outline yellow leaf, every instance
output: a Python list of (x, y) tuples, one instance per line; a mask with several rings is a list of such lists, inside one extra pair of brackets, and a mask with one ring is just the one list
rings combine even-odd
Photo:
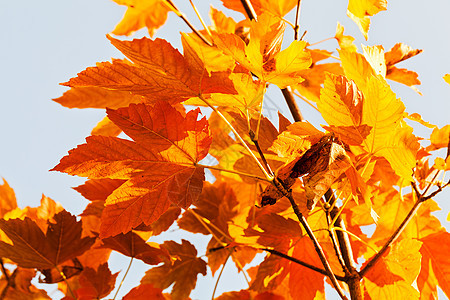
[(416, 137), (412, 133), (413, 129), (407, 125), (397, 128), (393, 134), (391, 133), (384, 148), (380, 150), (377, 154), (386, 158), (397, 175), (409, 181), (412, 181), (413, 168), (416, 166), (416, 154), (420, 146)]
[(164, 1), (156, 0), (112, 0), (120, 5), (124, 5), (128, 6), (127, 10), (123, 18), (115, 28), (112, 33), (118, 35), (129, 35), (138, 30), (146, 26), (151, 37), (155, 33), (156, 29), (163, 25), (167, 19), (167, 15), (170, 10), (164, 3)]
[(359, 89), (364, 90), (367, 84), (367, 80), (373, 75), (376, 74), (367, 60), (364, 56), (356, 52), (352, 52), (346, 49), (340, 49), (339, 52), (341, 60), (342, 68), (343, 66), (345, 76), (349, 79), (353, 80), (357, 85)]
[(119, 127), (112, 122), (108, 117), (105, 117), (95, 126), (91, 132), (91, 135), (115, 136), (118, 136), (122, 131)]
[(336, 29), (335, 38), (338, 42), (340, 49), (344, 49), (349, 51), (350, 52), (355, 52), (357, 51), (357, 47), (353, 43), (355, 39), (351, 36), (344, 35), (344, 28), (338, 21)]
[(349, 0), (347, 11), (347, 15), (357, 24), (360, 30), (364, 36), (367, 41), (368, 37), (368, 32), (370, 24), (370, 20), (369, 16), (372, 16), (381, 11), (387, 9), (387, 0)]
[(218, 10), (211, 6), (209, 14), (215, 30), (216, 31), (220, 33), (235, 33), (236, 23), (231, 17), (227, 17), (224, 13), (219, 10)]
[(391, 139), (389, 138), (395, 134), (396, 129), (402, 119), (405, 106), (395, 95), (385, 80), (381, 77), (371, 76), (367, 83), (367, 87), (363, 90), (365, 98), (363, 105), (363, 111), (362, 124), (366, 124), (372, 127), (371, 131), (365, 142), (366, 150), (371, 153), (375, 153), (386, 146), (386, 141)]
[(449, 85), (450, 83), (450, 74), (446, 74), (443, 78)]
[(382, 46), (371, 46), (373, 47), (363, 45), (362, 47), (364, 56), (371, 66), (374, 71), (376, 75), (380, 75), (383, 77), (387, 76), (386, 75), (386, 66), (385, 59), (384, 50)]

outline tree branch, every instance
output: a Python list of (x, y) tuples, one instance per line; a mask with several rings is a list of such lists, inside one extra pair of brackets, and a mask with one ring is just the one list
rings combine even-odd
[(4, 267), (3, 262), (1, 259), (2, 272), (4, 272), (5, 278), (5, 279), (8, 278), (7, 284), (6, 285), (2, 291), (0, 295), (0, 300), (7, 299), (4, 297), (6, 297), (8, 290), (11, 287), (15, 288), (15, 277), (16, 277), (18, 273), (18, 269), (16, 268), (10, 276), (8, 275), (6, 270)]
[[(325, 270), (312, 265), (290, 256), (278, 251), (273, 249), (263, 248), (265, 249), (260, 249), (281, 257), (301, 265), (307, 268), (317, 272), (323, 275), (328, 276), (328, 274)], [(336, 279), (340, 281), (346, 281), (346, 277), (343, 276), (335, 275)]]
[(295, 201), (292, 196), (292, 193), (287, 191), (284, 187), (278, 180), (276, 176), (272, 182), (283, 195), (287, 197), (299, 221), (302, 225), (311, 239), (313, 243), (315, 249), (322, 263), (333, 286), (341, 298), (347, 300), (347, 298), (344, 294), (339, 285), (336, 278), (326, 257), (320, 244), (314, 234), (306, 219), (300, 211)]
[(299, 28), (300, 11), (301, 5), (301, 0), (298, 0), (297, 6), (296, 9), (296, 13), (294, 29), (294, 40), (299, 40), (298, 32)]
[(258, 21), (257, 19), (257, 15), (250, 1), (251, 0), (240, 0), (249, 19), (252, 20)]
[(288, 86), (287, 88), (281, 89), (283, 95), (285, 99), (291, 113), (294, 119), (294, 121), (299, 122), (303, 120), (303, 116), (302, 115), (292, 92), (290, 88)]

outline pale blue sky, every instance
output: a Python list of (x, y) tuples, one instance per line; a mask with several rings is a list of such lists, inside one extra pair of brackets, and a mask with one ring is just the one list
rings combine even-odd
[[(0, 148), (0, 176), (5, 178), (15, 190), (20, 206), (38, 206), (42, 193), (59, 202), (69, 211), (75, 214), (80, 213), (88, 202), (70, 188), (82, 183), (83, 179), (55, 172), (47, 172), (72, 148), (81, 143), (104, 114), (102, 110), (69, 110), (50, 100), (62, 95), (66, 88), (58, 85), (98, 62), (121, 56), (105, 37), (121, 19), (126, 8), (108, 0), (33, 0), (14, 1), (0, 0), (0, 25), (1, 31), (0, 64), (0, 96), (2, 107), (0, 111), (0, 130), (2, 141)], [(337, 21), (345, 26), (346, 32), (357, 37), (356, 44), (376, 45), (382, 44), (387, 51), (397, 42), (403, 42), (415, 48), (425, 49), (423, 53), (399, 65), (418, 72), (423, 85), (418, 87), (425, 96), (419, 96), (409, 88), (391, 82), (393, 90), (405, 103), (407, 111), (420, 113), (425, 120), (440, 126), (450, 123), (450, 86), (441, 79), (443, 75), (450, 72), (450, 47), (448, 13), (450, 9), (450, 2), (445, 0), (425, 1), (388, 1), (388, 10), (373, 17), (368, 41), (364, 41), (355, 24), (345, 16), (347, 1), (326, 0), (302, 0), (301, 30), (308, 30), (306, 40), (312, 43), (334, 35)], [(166, 38), (176, 47), (180, 48), (179, 32), (189, 30), (174, 14), (170, 14), (168, 25), (164, 30), (158, 31), (156, 36)], [(227, 267), (228, 276), (219, 285), (219, 291), (246, 288), (242, 277), (231, 277), (232, 267)], [(211, 297), (214, 281), (198, 278), (202, 288), (193, 294), (193, 298), (203, 299)], [(304, 116), (315, 124), (323, 123), (317, 113), (300, 103)], [(450, 207), (449, 191), (437, 198), (439, 204), (444, 210), (439, 216), (446, 216)], [(136, 263), (133, 268), (134, 272), (125, 282), (133, 285), (139, 280), (142, 273), (142, 265)], [(194, 21), (195, 17), (186, 0), (173, 1)], [(285, 111), (285, 106), (281, 94), (274, 89), (269, 96)], [(113, 271), (125, 270), (128, 262), (116, 255)], [(201, 0), (199, 5), (203, 16), (207, 17), (208, 8), (207, 1)], [(334, 40), (320, 46), (333, 51), (337, 46)], [(215, 7), (220, 8), (219, 1), (213, 1)], [(124, 293), (129, 290), (130, 284), (123, 288)], [(145, 30), (135, 36), (146, 35)], [(286, 35), (293, 34), (288, 29)]]

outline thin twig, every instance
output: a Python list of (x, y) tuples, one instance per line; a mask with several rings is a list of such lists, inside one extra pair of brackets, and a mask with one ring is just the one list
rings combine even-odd
[(299, 40), (298, 32), (299, 28), (300, 11), (301, 7), (301, 0), (298, 0), (297, 6), (296, 9), (296, 13), (294, 29), (294, 40)]
[(257, 15), (250, 1), (251, 0), (240, 0), (249, 19), (252, 20), (258, 21), (257, 19)]
[(218, 276), (217, 280), (214, 287), (212, 295), (211, 300), (214, 300), (215, 293), (217, 289), (219, 281), (221, 277), (224, 270), (226, 264), (228, 260), (231, 255), (231, 252), (227, 257)]
[(336, 233), (333, 229), (332, 231), (331, 220), (330, 212), (327, 208), (325, 211), (326, 215), (326, 219), (328, 227), (327, 230), (330, 238), (336, 255), (344, 273), (348, 274), (348, 271), (345, 264), (339, 245), (336, 239)]
[(121, 288), (128, 273), (131, 267), (134, 257), (131, 257), (131, 259), (127, 269), (119, 285), (113, 298), (113, 300), (115, 300), (119, 292), (120, 288)]
[(281, 90), (284, 97), (291, 113), (293, 117), (296, 122), (299, 122), (303, 120), (303, 117), (299, 109), (295, 99), (290, 88), (288, 87), (281, 89)]
[(201, 23), (207, 33), (211, 38), (212, 36), (212, 35), (208, 27), (201, 16), (200, 13), (195, 5), (192, 0), (189, 0), (189, 1)]
[(273, 176), (274, 174), (274, 173), (271, 168), (267, 161), (263, 152), (256, 137), (254, 132), (251, 129), (249, 132), (249, 135), (257, 150), (263, 163), (267, 170), (269, 174)]
[(192, 31), (205, 43), (210, 46), (213, 46), (211, 42), (207, 39), (205, 37), (201, 32), (196, 29), (193, 25), (187, 18), (175, 5), (171, 0), (166, 0), (161, 3), (167, 4), (165, 5), (172, 11), (185, 22)]
[[(264, 248), (260, 250), (262, 250), (266, 251), (270, 253), (281, 257), (301, 265), (307, 268), (317, 272), (323, 275), (327, 276), (328, 274), (325, 270), (312, 265), (308, 263), (302, 261), (296, 258), (290, 256), (278, 251), (273, 249)], [(335, 275), (336, 279), (340, 281), (346, 281), (346, 278), (343, 276)]]

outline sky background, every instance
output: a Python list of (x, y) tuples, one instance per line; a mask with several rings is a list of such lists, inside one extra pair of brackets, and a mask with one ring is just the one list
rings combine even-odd
[[(43, 194), (61, 203), (65, 209), (74, 214), (80, 214), (88, 202), (71, 188), (83, 183), (84, 179), (50, 171), (69, 150), (84, 142), (91, 130), (104, 116), (104, 111), (92, 109), (66, 109), (50, 99), (60, 97), (67, 88), (59, 85), (94, 63), (123, 57), (109, 42), (105, 37), (122, 18), (125, 8), (109, 0), (33, 0), (14, 1), (0, 0), (0, 20), (1, 36), (0, 59), (0, 130), (2, 141), (0, 145), (0, 174), (15, 190), (19, 206), (38, 206)], [(398, 65), (418, 72), (422, 85), (418, 87), (424, 96), (420, 96), (408, 87), (389, 81), (394, 91), (404, 102), (408, 113), (420, 113), (425, 120), (442, 127), (450, 122), (450, 86), (443, 81), (442, 76), (450, 71), (450, 47), (448, 14), (450, 7), (449, 0), (420, 1), (416, 0), (388, 1), (388, 10), (373, 16), (368, 41), (364, 40), (356, 25), (346, 16), (347, 1), (326, 0), (303, 0), (300, 20), (301, 32), (307, 30), (306, 41), (313, 43), (334, 35), (337, 22), (341, 23), (346, 29), (345, 33), (357, 37), (355, 45), (383, 45), (387, 52), (396, 42), (402, 42), (414, 48), (424, 49), (423, 53)], [(179, 31), (190, 31), (172, 12), (165, 27), (156, 32), (156, 37), (163, 37), (181, 50)], [(231, 264), (226, 266), (224, 278), (219, 284), (217, 295), (227, 290), (237, 290), (247, 287), (242, 275), (234, 276)], [(143, 273), (145, 266), (136, 261), (119, 295), (123, 295), (136, 285)], [(190, 296), (194, 299), (210, 298), (215, 280), (199, 278), (199, 288)], [(324, 124), (319, 114), (300, 101), (299, 105), (305, 118), (315, 125)], [(450, 194), (448, 190), (435, 199), (444, 210), (437, 215), (444, 219), (450, 210)], [(199, 24), (187, 0), (173, 1), (199, 29)], [(129, 259), (113, 254), (111, 268), (113, 272), (126, 269)], [(280, 92), (273, 88), (269, 94), (271, 103), (283, 111), (287, 110)], [(196, 0), (202, 15), (208, 20), (209, 1)], [(333, 39), (318, 46), (323, 49), (336, 50), (337, 44)], [(240, 21), (244, 16), (225, 9), (226, 14), (234, 16)], [(50, 287), (50, 295), (56, 299), (61, 296)], [(134, 37), (147, 36), (147, 31), (141, 30)], [(215, 8), (222, 8), (219, 1), (212, 1)], [(293, 32), (288, 28), (285, 34), (291, 38)], [(416, 134), (427, 134), (422, 128)], [(287, 18), (293, 20), (292, 12)]]

